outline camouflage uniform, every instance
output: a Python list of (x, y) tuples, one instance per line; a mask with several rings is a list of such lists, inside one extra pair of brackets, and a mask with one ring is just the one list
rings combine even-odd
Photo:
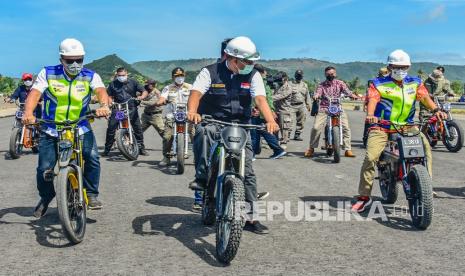
[(142, 129), (144, 133), (150, 126), (153, 126), (160, 136), (163, 138), (164, 132), (165, 124), (162, 113), (164, 107), (155, 105), (158, 101), (160, 97), (160, 91), (156, 89), (153, 90), (146, 99), (141, 102), (141, 106), (145, 106), (144, 111), (141, 118)]
[(303, 81), (298, 82), (294, 81), (291, 84), (292, 90), (291, 103), (290, 101), (291, 107), (291, 115), (296, 117), (296, 122), (295, 139), (299, 137), (303, 130), (307, 115), (307, 111), (311, 109), (309, 102), (309, 92), (307, 84)]
[(292, 88), (290, 84), (286, 81), (282, 86), (276, 89), (272, 97), (274, 104), (275, 109), (278, 116), (279, 123), (282, 143), (285, 144), (289, 142), (289, 134), (292, 127), (291, 113), (292, 105), (291, 107)]
[[(445, 79), (443, 75), (436, 72), (438, 70), (434, 70), (434, 71), (427, 79), (424, 84), (428, 91), (432, 99), (435, 96), (454, 96), (454, 93), (450, 86), (449, 80)], [(420, 102), (420, 108), (419, 117), (420, 121), (422, 121), (430, 116), (431, 116), (431, 112)]]

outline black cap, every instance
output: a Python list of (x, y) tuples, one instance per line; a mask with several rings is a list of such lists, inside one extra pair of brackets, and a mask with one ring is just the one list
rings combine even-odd
[(185, 76), (185, 72), (183, 68), (179, 67), (177, 67), (173, 69), (172, 72), (172, 77), (179, 76)]

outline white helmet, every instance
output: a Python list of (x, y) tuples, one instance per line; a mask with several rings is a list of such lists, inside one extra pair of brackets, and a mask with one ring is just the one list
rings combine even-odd
[(81, 42), (73, 38), (67, 38), (60, 43), (59, 50), (59, 54), (63, 56), (84, 56), (85, 54), (84, 48)]
[(252, 42), (250, 38), (244, 36), (240, 36), (231, 40), (227, 45), (224, 51), (227, 55), (239, 58), (239, 59), (243, 59), (253, 61), (259, 60), (260, 56), (258, 52), (257, 51), (255, 44)]
[(394, 51), (388, 56), (387, 63), (389, 65), (396, 65), (407, 66), (411, 66), (411, 63), (409, 55), (404, 51), (399, 49)]

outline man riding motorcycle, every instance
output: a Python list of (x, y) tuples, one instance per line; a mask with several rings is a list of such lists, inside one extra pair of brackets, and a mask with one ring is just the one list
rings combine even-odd
[[(75, 39), (69, 38), (62, 41), (59, 47), (60, 60), (61, 64), (53, 66), (47, 66), (41, 70), (27, 98), (23, 123), (28, 124), (35, 123), (36, 119), (33, 112), (42, 96), (44, 101), (43, 119), (59, 122), (78, 119), (88, 111), (93, 90), (97, 96), (101, 107), (96, 110), (96, 116), (105, 117), (109, 115), (108, 96), (104, 85), (99, 75), (93, 71), (82, 67), (85, 53), (82, 43)], [(39, 144), (39, 155), (37, 171), (37, 187), (41, 198), (34, 211), (34, 216), (41, 217), (46, 213), (49, 204), (55, 195), (53, 181), (45, 180), (44, 173), (53, 169), (56, 163), (56, 146), (58, 133), (56, 124), (45, 124), (41, 134)], [(84, 181), (84, 186), (87, 191), (89, 209), (102, 209), (102, 203), (97, 199), (99, 192), (100, 165), (95, 137), (88, 121), (86, 120), (79, 125), (83, 135)]]
[[(30, 94), (33, 83), (33, 75), (29, 73), (24, 73), (21, 78), (22, 82), (22, 84), (17, 87), (17, 88), (12, 95), (4, 100), (5, 102), (14, 103), (17, 99), (21, 105), (25, 103), (28, 96)], [(42, 117), (41, 116), (41, 106), (42, 105), (38, 104), (34, 111), (34, 116), (38, 118)]]
[[(367, 121), (372, 124), (376, 124), (379, 118), (385, 121), (389, 121), (397, 125), (403, 125), (414, 122), (416, 100), (419, 101), (439, 116), (444, 117), (444, 115), (430, 98), (426, 89), (420, 78), (409, 76), (408, 73), (411, 63), (409, 55), (402, 50), (396, 50), (389, 55), (387, 62), (390, 72), (390, 76), (376, 78), (371, 81), (368, 93)], [(361, 168), (359, 187), (359, 195), (356, 202), (352, 206), (352, 211), (357, 212), (363, 212), (372, 203), (371, 194), (372, 187), (375, 174), (375, 164), (379, 159), (387, 143), (389, 133), (395, 132), (392, 126), (380, 126), (371, 128), (369, 133), (367, 145), (366, 155)], [(432, 155), (430, 146), (425, 136), (420, 134), (424, 144), (430, 176), (432, 175)]]
[[(226, 60), (210, 65), (202, 69), (193, 85), (188, 103), (188, 119), (197, 124), (202, 120), (201, 115), (210, 115), (214, 118), (225, 121), (238, 121), (242, 123), (250, 123), (252, 108), (252, 100), (255, 101), (256, 106), (263, 115), (269, 132), (274, 134), (279, 128), (267, 103), (265, 89), (262, 77), (254, 68), (254, 64), (260, 57), (253, 42), (248, 37), (237, 37), (229, 41), (225, 50)], [(188, 185), (191, 189), (200, 190), (204, 188), (207, 180), (207, 170), (208, 154), (218, 132), (215, 126), (206, 124), (206, 126), (197, 125), (194, 140), (196, 179)], [(253, 154), (250, 135), (246, 146), (245, 175), (244, 183), (246, 201), (253, 205), (257, 198), (257, 190), (256, 177), (252, 167), (252, 158)], [(268, 232), (268, 228), (257, 221), (248, 221), (245, 226), (256, 233), (264, 234)]]

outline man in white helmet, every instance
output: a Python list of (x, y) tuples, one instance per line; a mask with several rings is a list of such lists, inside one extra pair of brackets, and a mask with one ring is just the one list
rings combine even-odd
[[(36, 122), (33, 112), (42, 96), (44, 104), (42, 118), (59, 122), (70, 120), (76, 120), (85, 115), (88, 110), (93, 90), (97, 96), (101, 107), (96, 110), (96, 115), (100, 117), (109, 117), (108, 97), (105, 87), (99, 75), (92, 71), (83, 67), (85, 51), (83, 45), (77, 39), (69, 38), (62, 41), (59, 47), (60, 65), (46, 66), (40, 72), (26, 101), (25, 113), (22, 121), (27, 124)], [(56, 162), (56, 147), (58, 133), (56, 124), (45, 124), (41, 134), (39, 145), (39, 158), (37, 170), (37, 187), (41, 198), (34, 211), (34, 216), (41, 217), (46, 213), (49, 204), (55, 195), (53, 181), (46, 179), (44, 175), (52, 172)], [(88, 120), (79, 123), (80, 131), (82, 130), (84, 167), (84, 183), (89, 201), (87, 206), (91, 209), (101, 209), (103, 204), (97, 198), (99, 194), (100, 165), (96, 141)]]
[[(363, 212), (372, 202), (370, 197), (375, 173), (375, 165), (383, 151), (388, 140), (388, 135), (396, 131), (393, 125), (376, 125), (378, 118), (392, 123), (396, 125), (405, 125), (414, 121), (416, 101), (419, 101), (429, 109), (441, 116), (445, 116), (439, 110), (428, 94), (428, 92), (420, 78), (409, 76), (408, 71), (411, 65), (410, 59), (409, 55), (402, 50), (395, 50), (389, 56), (387, 62), (390, 75), (386, 77), (382, 76), (371, 80), (367, 95), (368, 100), (366, 120), (373, 126), (370, 129), (367, 144), (366, 155), (361, 169), (359, 187), (359, 195), (356, 202), (352, 206), (352, 211), (357, 212)], [(432, 158), (431, 149), (427, 140), (423, 134), (421, 136), (424, 144), (428, 171), (432, 176)]]
[[(209, 115), (216, 119), (227, 121), (236, 120), (243, 123), (250, 123), (252, 107), (252, 100), (263, 115), (266, 122), (267, 130), (271, 133), (275, 133), (279, 128), (275, 121), (266, 99), (266, 93), (262, 77), (254, 68), (254, 64), (260, 57), (253, 42), (247, 37), (240, 36), (229, 41), (224, 51), (226, 59), (205, 67), (201, 71), (194, 82), (188, 102), (188, 119), (197, 124), (202, 120), (201, 115)], [(208, 154), (218, 131), (217, 127), (210, 125), (197, 125), (194, 141), (194, 148), (196, 175), (194, 181), (188, 186), (195, 190), (203, 190), (207, 180), (207, 166)], [(257, 191), (256, 178), (252, 166), (253, 151), (249, 135), (246, 150), (246, 159), (244, 184), (246, 201), (252, 204), (257, 200)], [(268, 228), (257, 221), (248, 221), (245, 226), (255, 233), (264, 234), (268, 232)]]

